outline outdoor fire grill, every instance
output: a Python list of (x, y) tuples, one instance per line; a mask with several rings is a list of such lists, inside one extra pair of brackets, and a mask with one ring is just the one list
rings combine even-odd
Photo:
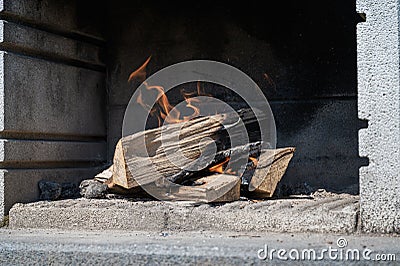
[[(200, 193), (199, 187), (208, 185), (215, 176), (226, 175), (232, 180), (230, 190), (218, 195), (229, 195), (220, 201), (237, 200), (243, 192), (255, 179), (239, 177), (239, 173), (254, 170), (264, 156), (268, 167), (280, 172), (274, 178), (270, 177), (269, 190), (256, 186), (259, 198), (271, 197), (277, 185), (279, 193), (287, 195), (324, 189), (329, 192), (345, 192), (360, 196), (360, 220), (363, 231), (399, 232), (400, 225), (399, 124), (399, 2), (394, 0), (336, 1), (266, 1), (263, 6), (256, 2), (237, 3), (233, 1), (212, 2), (208, 1), (182, 3), (116, 0), (112, 1), (44, 0), (0, 0), (1, 37), (0, 50), (0, 122), (1, 128), (0, 217), (7, 215), (14, 204), (38, 201), (40, 196), (39, 182), (44, 181), (78, 186), (82, 180), (91, 179), (108, 168), (104, 175), (96, 179), (120, 192), (140, 187), (139, 176), (148, 184), (152, 172), (139, 163), (139, 155), (125, 157), (128, 150), (136, 145), (134, 137), (123, 133), (124, 115), (131, 100), (146, 108), (146, 98), (133, 98), (148, 77), (170, 66), (196, 60), (218, 62), (238, 69), (254, 81), (268, 102), (276, 129), (276, 143), (270, 146), (259, 138), (261, 129), (252, 125), (255, 109), (250, 112), (243, 99), (225, 86), (208, 82), (188, 82), (165, 94), (156, 94), (159, 100), (165, 96), (168, 100), (148, 109), (149, 118), (143, 131), (146, 139), (155, 142), (154, 132), (162, 128), (161, 122), (168, 121), (169, 107), (183, 101), (190, 112), (176, 117), (178, 123), (166, 123), (167, 130), (186, 123), (186, 141), (198, 141), (186, 147), (186, 155), (191, 158), (199, 158), (195, 148), (201, 137), (218, 140), (216, 152), (220, 157), (207, 157), (207, 167), (200, 171), (179, 171), (159, 158), (158, 148), (151, 156), (154, 166), (167, 176), (169, 182), (198, 189), (196, 198), (203, 202), (215, 201)], [(207, 127), (216, 128), (231, 112), (214, 112), (192, 119), (201, 103), (189, 100), (195, 96), (216, 98), (231, 107), (246, 126), (250, 139), (237, 146), (225, 142), (223, 130), (209, 132)], [(227, 168), (236, 150), (242, 148), (247, 152), (256, 149), (256, 153), (245, 158), (246, 169)], [(190, 201), (190, 193), (184, 189), (182, 199)], [(143, 166), (135, 169), (137, 180), (128, 165)], [(264, 144), (275, 153), (266, 152)], [(169, 141), (170, 148), (179, 144)], [(236, 123), (229, 119), (229, 127)]]

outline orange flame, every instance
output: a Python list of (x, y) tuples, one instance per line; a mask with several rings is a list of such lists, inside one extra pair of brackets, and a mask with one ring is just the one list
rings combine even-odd
[(141, 81), (139, 82), (143, 82), (146, 78), (147, 74), (146, 72), (146, 68), (151, 59), (151, 56), (149, 56), (145, 62), (144, 61), (143, 65), (138, 68), (138, 69), (131, 73), (128, 79), (128, 83), (129, 82), (135, 79)]
[(224, 169), (223, 169), (226, 163), (228, 163), (230, 159), (230, 157), (226, 157), (221, 163), (217, 163), (219, 164), (213, 166), (208, 169), (210, 172), (214, 172), (222, 174), (223, 172), (224, 174)]
[(198, 81), (197, 84), (197, 94), (200, 95), (204, 95), (204, 89), (201, 85), (200, 81)]
[[(191, 118), (196, 117), (200, 114), (200, 109), (192, 104), (193, 103), (199, 103), (200, 101), (200, 100), (196, 98), (191, 98), (196, 94), (194, 93), (190, 93), (182, 91), (181, 90), (181, 94), (182, 94), (184, 98), (186, 103), (186, 107), (193, 110), (193, 113), (189, 116), (184, 116), (182, 120), (185, 121), (189, 121)], [(198, 92), (197, 95), (200, 95)]]
[(213, 96), (210, 94), (205, 93), (205, 90), (200, 81), (198, 81), (197, 84), (197, 95), (202, 96)]
[(232, 168), (231, 170), (230, 168), (225, 171), (226, 174), (235, 175), (237, 174), (237, 172), (232, 170)]
[(257, 159), (253, 157), (249, 157), (249, 161), (250, 159), (255, 167), (256, 167), (258, 163), (258, 160)]
[(273, 79), (266, 73), (263, 74), (264, 78), (268, 84), (272, 89), (276, 91), (276, 85)]
[[(147, 90), (154, 90), (157, 94), (157, 101), (156, 99), (157, 107), (153, 107), (153, 108), (144, 102), (143, 96), (140, 90), (136, 101), (144, 108), (149, 111), (150, 115), (157, 116), (158, 121), (160, 127), (162, 123), (162, 119), (167, 124), (183, 122), (188, 121), (193, 118), (199, 115), (200, 111), (198, 107), (194, 106), (193, 103), (197, 103), (200, 101), (198, 99), (192, 98), (194, 95), (190, 93), (182, 93), (186, 103), (186, 107), (193, 110), (192, 114), (188, 116), (181, 117), (180, 111), (175, 108), (170, 103), (168, 99), (162, 86), (149, 86), (147, 82), (145, 81), (146, 77), (146, 68), (151, 59), (151, 55), (139, 68), (130, 74), (128, 81), (129, 82), (136, 79), (142, 82)], [(198, 96), (202, 91), (199, 82), (197, 85)]]

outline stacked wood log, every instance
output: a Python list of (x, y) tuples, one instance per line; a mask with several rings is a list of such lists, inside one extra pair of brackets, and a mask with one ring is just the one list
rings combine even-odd
[[(265, 198), (272, 196), (276, 187), (286, 170), (295, 150), (294, 148), (271, 149), (263, 149), (263, 143), (257, 140), (257, 130), (252, 130), (253, 136), (237, 142), (242, 144), (233, 148), (228, 138), (241, 138), (240, 126), (250, 127), (257, 122), (253, 114), (247, 110), (238, 111), (240, 117), (232, 114), (225, 114), (203, 117), (199, 117), (183, 123), (169, 124), (162, 127), (146, 130), (121, 138), (117, 143), (112, 166), (95, 178), (105, 182), (113, 192), (133, 194), (145, 191), (150, 192), (166, 186), (166, 184), (177, 184), (161, 199), (206, 202), (221, 202), (239, 200), (241, 188), (246, 190), (246, 195)], [(184, 164), (187, 158), (208, 166), (198, 170), (193, 171), (189, 165), (183, 169), (179, 165)], [(228, 162), (233, 164), (235, 160), (241, 160), (245, 162), (245, 169), (227, 169)], [(204, 148), (210, 145), (216, 145), (216, 153), (207, 154), (199, 145), (201, 140)], [(238, 123), (238, 118), (243, 124)], [(230, 133), (228, 137), (227, 128)]]

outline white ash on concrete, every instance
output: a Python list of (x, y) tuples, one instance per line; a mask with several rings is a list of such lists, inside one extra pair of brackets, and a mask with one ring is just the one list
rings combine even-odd
[(352, 233), (358, 230), (359, 197), (348, 194), (337, 194), (320, 191), (310, 196), (300, 196), (276, 200), (241, 200), (224, 204), (194, 204), (187, 202), (171, 202), (118, 199), (109, 200), (103, 199), (79, 199), (48, 202), (40, 202), (25, 204), (17, 204), (10, 210), (10, 228), (52, 228), (82, 230), (86, 229), (95, 230), (107, 230), (114, 229), (118, 230), (165, 231), (199, 231), (204, 230), (254, 232), (317, 232)]

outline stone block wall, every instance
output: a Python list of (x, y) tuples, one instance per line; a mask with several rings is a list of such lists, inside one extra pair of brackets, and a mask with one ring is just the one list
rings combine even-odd
[(358, 24), (357, 33), (358, 51), (357, 55), (358, 79), (358, 110), (359, 118), (368, 121), (368, 128), (359, 131), (360, 155), (369, 158), (369, 166), (360, 168), (361, 227), (364, 232), (381, 232), (385, 233), (400, 232), (400, 64), (399, 21), (400, 2), (396, 0), (357, 0), (357, 11), (366, 15), (366, 22)]
[(102, 57), (104, 42), (99, 21), (95, 18), (90, 6), (82, 1), (66, 0), (59, 1), (49, 0), (1, 0), (0, 5), (0, 218), (7, 212), (14, 203), (38, 200), (39, 193), (37, 182), (42, 179), (64, 182), (77, 182), (84, 178), (91, 177), (106, 160), (106, 112), (105, 65)]

